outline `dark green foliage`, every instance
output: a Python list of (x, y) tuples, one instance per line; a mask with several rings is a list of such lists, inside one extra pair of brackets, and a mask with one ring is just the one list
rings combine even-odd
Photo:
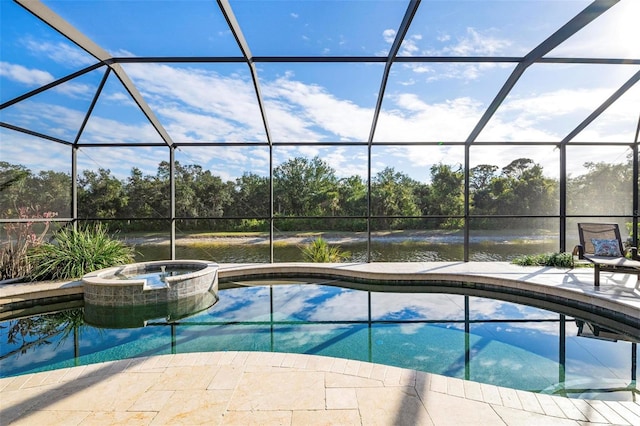
[[(370, 184), (358, 173), (343, 178), (324, 160), (317, 157), (293, 157), (273, 168), (273, 179), (247, 171), (241, 178), (226, 180), (199, 165), (175, 163), (175, 212), (179, 231), (232, 232), (270, 231), (271, 212), (276, 219), (275, 231), (298, 231), (308, 229), (334, 231), (362, 231), (365, 217), (372, 216), (377, 230), (422, 230), (424, 217), (430, 218), (431, 229), (458, 230), (465, 226), (465, 176), (461, 165), (435, 164), (414, 179), (401, 170), (387, 167), (372, 175)], [(474, 230), (520, 228), (524, 220), (509, 215), (542, 216), (541, 223), (527, 222), (529, 229), (548, 227), (545, 216), (557, 215), (560, 189), (557, 179), (546, 177), (541, 166), (529, 158), (517, 158), (505, 167), (483, 164), (471, 168), (468, 178), (470, 225)], [(78, 173), (78, 218), (89, 220), (108, 219), (111, 227), (126, 232), (168, 232), (170, 228), (170, 169), (168, 161), (161, 161), (155, 174), (145, 174), (135, 166), (128, 177), (121, 179), (113, 175), (109, 169), (83, 170)], [(0, 218), (18, 218), (17, 207), (30, 206), (57, 213), (59, 218), (69, 218), (71, 207), (71, 176), (67, 173), (44, 171), (34, 174), (24, 166), (0, 162)], [(630, 158), (625, 164), (586, 163), (587, 173), (567, 180), (567, 213), (572, 214), (629, 214), (632, 163)]]
[(512, 263), (523, 266), (543, 266), (562, 267), (573, 268), (575, 265), (572, 253), (562, 252), (564, 253), (551, 253), (532, 255), (526, 255), (520, 256), (512, 260)]
[(109, 236), (105, 227), (99, 223), (93, 226), (80, 227), (76, 229), (72, 227), (62, 228), (54, 234), (53, 243), (46, 243), (34, 248), (29, 255), (29, 259), (33, 267), (31, 278), (35, 280), (60, 279), (72, 279), (79, 278), (92, 271), (108, 267), (132, 262), (134, 258), (134, 249)]
[(627, 163), (610, 164), (605, 162), (589, 162), (584, 164), (588, 172), (567, 181), (567, 213), (572, 214), (581, 214), (587, 212), (591, 215), (625, 215), (631, 212), (632, 170), (631, 154)]
[(421, 214), (414, 192), (419, 183), (403, 173), (395, 171), (395, 168), (387, 167), (375, 175), (371, 187), (371, 207), (373, 215), (385, 217), (380, 220), (384, 227), (391, 228), (397, 227), (404, 220), (395, 216), (416, 216)]
[(41, 171), (37, 175), (23, 165), (14, 165), (4, 161), (0, 161), (0, 217), (14, 218), (20, 216), (20, 211), (26, 208), (43, 212), (47, 211), (61, 217), (67, 217), (71, 210), (71, 176), (66, 173), (51, 171)]
[(276, 167), (273, 172), (274, 182), (274, 208), (277, 214), (284, 216), (327, 215), (336, 215), (339, 209), (339, 201), (337, 189), (338, 180), (333, 169), (323, 160), (316, 156), (310, 160), (303, 157), (296, 157)]
[(431, 167), (431, 173), (432, 181), (429, 193), (428, 202), (428, 207), (426, 211), (428, 215), (448, 216), (449, 217), (441, 222), (440, 227), (444, 229), (459, 229), (463, 227), (464, 222), (462, 218), (454, 216), (462, 216), (464, 213), (464, 173), (461, 165), (455, 171), (451, 166), (443, 164), (439, 164)]
[(519, 158), (502, 168), (499, 174), (496, 166), (483, 164), (470, 169), (470, 190), (472, 197), (471, 211), (475, 214), (488, 215), (553, 214), (558, 211), (558, 181), (544, 177), (542, 167), (531, 160), (526, 158)]

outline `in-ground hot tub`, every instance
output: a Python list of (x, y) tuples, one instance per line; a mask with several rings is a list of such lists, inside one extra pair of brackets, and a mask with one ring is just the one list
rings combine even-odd
[(147, 305), (172, 302), (207, 293), (213, 293), (217, 299), (218, 287), (218, 265), (207, 261), (195, 260), (167, 260), (161, 261), (144, 262), (102, 269), (85, 275), (82, 280), (84, 288), (84, 298), (85, 304), (114, 307)]
[(218, 296), (212, 292), (206, 292), (201, 294), (185, 297), (178, 300), (133, 306), (128, 305), (114, 306), (96, 305), (85, 303), (83, 311), (84, 323), (99, 328), (118, 329), (137, 328), (146, 327), (149, 321), (164, 323), (169, 323), (178, 321), (208, 309), (218, 302)]

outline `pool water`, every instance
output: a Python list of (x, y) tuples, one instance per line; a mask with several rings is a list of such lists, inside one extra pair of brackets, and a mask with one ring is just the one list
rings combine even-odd
[(194, 269), (186, 269), (173, 268), (167, 269), (143, 273), (119, 274), (115, 274), (113, 278), (125, 280), (134, 280), (145, 279), (147, 287), (160, 288), (164, 287), (166, 283), (165, 280), (166, 278), (190, 273), (194, 272)]
[[(165, 354), (210, 351), (271, 351), (323, 355), (385, 364), (518, 389), (584, 398), (626, 400), (637, 399), (640, 394), (636, 384), (638, 349), (637, 336), (613, 335), (614, 341), (584, 336), (590, 328), (579, 319), (531, 306), (467, 294), (380, 292), (345, 288), (336, 283), (310, 283), (308, 279), (285, 283), (244, 282), (220, 287), (218, 303), (201, 312), (172, 322), (161, 318), (147, 321), (145, 327), (124, 329), (95, 328), (84, 324), (82, 307), (31, 317), (0, 322), (0, 377), (120, 359)], [(603, 333), (599, 336), (611, 339), (612, 335)]]

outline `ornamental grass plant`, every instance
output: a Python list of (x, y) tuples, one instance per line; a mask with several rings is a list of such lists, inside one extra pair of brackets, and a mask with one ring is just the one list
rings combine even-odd
[(341, 262), (347, 259), (351, 256), (351, 252), (343, 251), (340, 247), (330, 246), (323, 238), (319, 237), (302, 248), (302, 254), (305, 261), (317, 263), (334, 263)]
[(117, 265), (131, 263), (134, 259), (134, 249), (111, 237), (108, 233), (106, 227), (101, 224), (91, 226), (62, 228), (55, 233), (51, 243), (46, 243), (34, 248), (28, 255), (33, 268), (30, 276), (32, 280), (41, 280), (72, 279), (79, 278), (92, 271)]

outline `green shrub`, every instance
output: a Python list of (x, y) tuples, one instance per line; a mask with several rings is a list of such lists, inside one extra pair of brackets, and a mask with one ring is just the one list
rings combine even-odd
[(76, 228), (70, 227), (61, 229), (54, 234), (52, 243), (46, 243), (34, 248), (29, 256), (33, 269), (31, 275), (31, 280), (62, 279), (71, 279), (78, 278), (92, 271), (108, 267), (132, 262), (134, 258), (134, 249), (109, 236), (105, 227), (100, 224)]
[(532, 255), (525, 255), (514, 258), (511, 263), (523, 266), (541, 266), (564, 267), (573, 268), (575, 265), (572, 253), (563, 252), (565, 253), (551, 253)]
[(319, 237), (301, 249), (305, 261), (317, 263), (326, 263), (330, 262), (332, 263), (341, 262), (347, 259), (351, 256), (350, 252), (341, 250), (340, 247), (330, 247), (325, 240)]

